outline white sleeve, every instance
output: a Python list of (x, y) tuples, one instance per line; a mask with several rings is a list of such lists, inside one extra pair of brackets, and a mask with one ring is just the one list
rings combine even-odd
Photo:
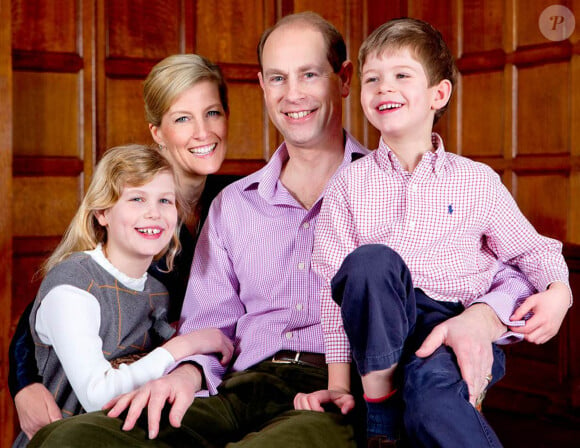
[(36, 330), (42, 342), (52, 345), (68, 379), (83, 408), (88, 412), (98, 410), (111, 399), (121, 394), (129, 392), (151, 380), (161, 377), (166, 369), (176, 361), (166, 349), (159, 347), (139, 360), (129, 365), (123, 364), (117, 369), (113, 368), (105, 358), (102, 351), (102, 340), (99, 335), (100, 321), (100, 307), (96, 298), (88, 292), (70, 285), (61, 285), (52, 289), (44, 298), (37, 312)]

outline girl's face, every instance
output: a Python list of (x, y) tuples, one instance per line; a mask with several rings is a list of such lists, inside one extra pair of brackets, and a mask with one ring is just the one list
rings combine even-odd
[(227, 116), (221, 103), (218, 88), (215, 82), (209, 81), (201, 81), (182, 93), (175, 101), (164, 115), (160, 127), (150, 125), (150, 130), (155, 141), (167, 150), (163, 152), (179, 173), (188, 176), (204, 176), (218, 171), (226, 155), (227, 143)]
[(105, 246), (105, 252), (110, 262), (118, 269), (130, 277), (139, 278), (145, 273), (153, 258), (167, 247), (174, 233), (178, 218), (176, 203), (175, 185), (172, 174), (168, 172), (161, 172), (148, 183), (139, 187), (125, 186), (119, 199), (111, 208), (97, 213), (98, 222), (107, 229), (107, 242)]

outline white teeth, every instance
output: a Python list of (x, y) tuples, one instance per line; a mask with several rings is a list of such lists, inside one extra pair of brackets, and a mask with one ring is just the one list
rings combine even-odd
[(141, 233), (142, 233), (150, 235), (155, 235), (161, 233), (161, 231), (160, 229), (144, 228), (142, 229), (136, 229)]
[(214, 143), (214, 144), (198, 147), (191, 149), (190, 148), (190, 153), (197, 155), (206, 155), (210, 153), (216, 148), (217, 144), (218, 143)]
[(310, 114), (310, 111), (301, 111), (299, 112), (288, 112), (287, 115), (288, 116), (291, 118), (296, 119), (302, 118)]
[(402, 104), (396, 103), (398, 104), (392, 103), (388, 103), (390, 104), (381, 104), (378, 108), (379, 111), (394, 109), (402, 107)]

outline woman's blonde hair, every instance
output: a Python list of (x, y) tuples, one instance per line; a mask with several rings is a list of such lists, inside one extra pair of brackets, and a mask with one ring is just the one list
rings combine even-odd
[(176, 54), (167, 57), (155, 65), (144, 81), (143, 94), (145, 105), (145, 110), (147, 122), (155, 126), (160, 126), (163, 116), (182, 93), (202, 81), (211, 81), (217, 85), (221, 103), (225, 113), (229, 113), (227, 86), (220, 67), (198, 54)]
[[(75, 252), (95, 249), (99, 243), (106, 243), (107, 237), (106, 228), (100, 225), (96, 217), (97, 212), (109, 209), (118, 201), (124, 188), (128, 186), (135, 187), (145, 185), (157, 175), (167, 171), (175, 177), (175, 173), (171, 164), (158, 150), (142, 145), (133, 144), (115, 147), (106, 151), (96, 168), (91, 182), (80, 206), (63, 236), (59, 245), (43, 265), (40, 273), (44, 276), (57, 264)], [(172, 239), (166, 248), (154, 258), (158, 259), (166, 253), (166, 258), (168, 270), (172, 270), (174, 258), (181, 248), (179, 238), (180, 220), (175, 229)], [(176, 188), (176, 203), (179, 216), (183, 216), (185, 203), (178, 193), (180, 189)]]

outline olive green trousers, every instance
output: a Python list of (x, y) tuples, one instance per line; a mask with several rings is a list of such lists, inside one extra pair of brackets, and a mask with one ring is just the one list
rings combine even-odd
[[(329, 406), (327, 412), (297, 411), (293, 409), (293, 399), (297, 392), (309, 392), (327, 388), (327, 369), (291, 364), (281, 364), (265, 361), (245, 371), (231, 374), (225, 377), (216, 396), (196, 399), (185, 414), (180, 429), (170, 426), (167, 418), (169, 406), (163, 411), (159, 437), (150, 441), (147, 436), (147, 417), (144, 412), (134, 430), (126, 431), (121, 430), (122, 419), (109, 418), (104, 412), (94, 412), (64, 419), (47, 426), (38, 432), (28, 447), (79, 447), (83, 448), (106, 447), (231, 447), (248, 448), (255, 447), (298, 448), (323, 447), (336, 448), (357, 446), (356, 440), (364, 440), (364, 416), (359, 412), (352, 412), (343, 417), (335, 406)], [(356, 409), (364, 409), (364, 404), (357, 404)]]

